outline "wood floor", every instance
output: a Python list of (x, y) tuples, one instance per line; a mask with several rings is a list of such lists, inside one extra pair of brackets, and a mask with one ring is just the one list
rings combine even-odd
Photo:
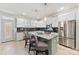
[[(28, 52), (28, 45), (25, 49), (24, 46), (24, 41), (10, 41), (12, 42), (0, 43), (0, 55), (29, 55)], [(58, 47), (56, 55), (79, 55), (79, 51), (76, 51), (69, 48), (64, 47), (60, 45), (58, 45)], [(32, 55), (33, 55), (32, 51), (31, 54)]]
[(60, 55), (79, 55), (79, 51), (74, 50), (60, 45), (58, 45), (57, 53), (55, 54)]

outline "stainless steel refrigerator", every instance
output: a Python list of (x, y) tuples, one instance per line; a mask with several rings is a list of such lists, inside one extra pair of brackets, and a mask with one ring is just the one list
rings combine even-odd
[[(76, 47), (76, 20), (71, 20), (67, 21), (64, 21), (62, 25), (64, 26), (62, 27), (60, 23), (59, 25), (59, 44), (61, 44), (68, 47), (73, 48), (75, 49)], [(61, 26), (63, 29), (60, 29)], [(61, 33), (60, 34), (60, 32), (61, 32)], [(63, 34), (62, 35), (62, 33), (63, 33)], [(61, 36), (60, 37), (60, 35), (61, 35)]]
[(76, 20), (76, 50), (79, 50), (79, 20)]

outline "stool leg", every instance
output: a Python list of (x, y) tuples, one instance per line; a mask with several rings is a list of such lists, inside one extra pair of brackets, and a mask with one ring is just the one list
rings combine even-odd
[(48, 50), (47, 51), (46, 49), (45, 54), (48, 55)]
[(26, 49), (27, 41), (27, 40), (25, 40), (25, 47)]
[(29, 45), (29, 49), (28, 53), (30, 53), (31, 45), (30, 43)]
[(36, 55), (38, 55), (38, 51), (36, 49)]

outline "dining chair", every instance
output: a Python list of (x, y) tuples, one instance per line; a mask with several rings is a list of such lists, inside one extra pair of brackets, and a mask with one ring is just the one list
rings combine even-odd
[(41, 53), (45, 52), (46, 55), (48, 55), (48, 45), (45, 43), (41, 41), (38, 41), (38, 39), (36, 35), (32, 35), (32, 39), (34, 39), (34, 41), (31, 41), (29, 48), (29, 53), (31, 51), (35, 51), (36, 53), (37, 56), (40, 52)]
[(34, 35), (31, 35), (30, 44), (29, 45), (29, 49), (28, 53), (30, 53), (30, 51), (36, 51), (35, 47), (36, 49), (36, 43)]
[(24, 31), (24, 35), (25, 45), (25, 49), (27, 44), (28, 42), (29, 44), (28, 39), (30, 42), (31, 37), (30, 39), (30, 34), (26, 31), (25, 33)]

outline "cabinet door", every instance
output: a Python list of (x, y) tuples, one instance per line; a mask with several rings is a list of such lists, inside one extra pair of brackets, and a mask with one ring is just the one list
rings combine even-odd
[(41, 24), (43, 24), (39, 21), (35, 24), (37, 24), (36, 27), (42, 27)]
[(17, 21), (17, 27), (25, 27), (25, 20), (23, 19), (18, 18)]
[(61, 21), (59, 22), (63, 21), (63, 15), (58, 15), (58, 21)]
[(68, 20), (74, 20), (75, 18), (75, 12), (70, 12), (68, 15)]
[(75, 18), (75, 12), (73, 11), (68, 12), (63, 14), (58, 15), (58, 21), (62, 21), (61, 22), (70, 20), (74, 20)]
[(41, 20), (42, 21), (35, 21), (34, 23), (35, 27), (46, 27), (46, 23), (45, 22)]
[(52, 24), (52, 27), (57, 27), (58, 25), (58, 17), (56, 16), (52, 17), (48, 17), (46, 23), (47, 25)]
[(75, 18), (75, 12), (67, 12), (69, 13), (66, 13), (63, 15), (63, 19), (67, 21), (68, 20), (74, 20)]
[(37, 25), (35, 21), (36, 20), (31, 20), (31, 27), (36, 27)]
[(23, 40), (24, 35), (23, 32), (19, 32), (21, 33), (17, 33), (17, 40)]
[(76, 20), (79, 20), (79, 7), (76, 11)]
[(52, 27), (58, 27), (58, 17), (56, 16), (57, 17), (53, 17), (51, 21), (52, 21)]

